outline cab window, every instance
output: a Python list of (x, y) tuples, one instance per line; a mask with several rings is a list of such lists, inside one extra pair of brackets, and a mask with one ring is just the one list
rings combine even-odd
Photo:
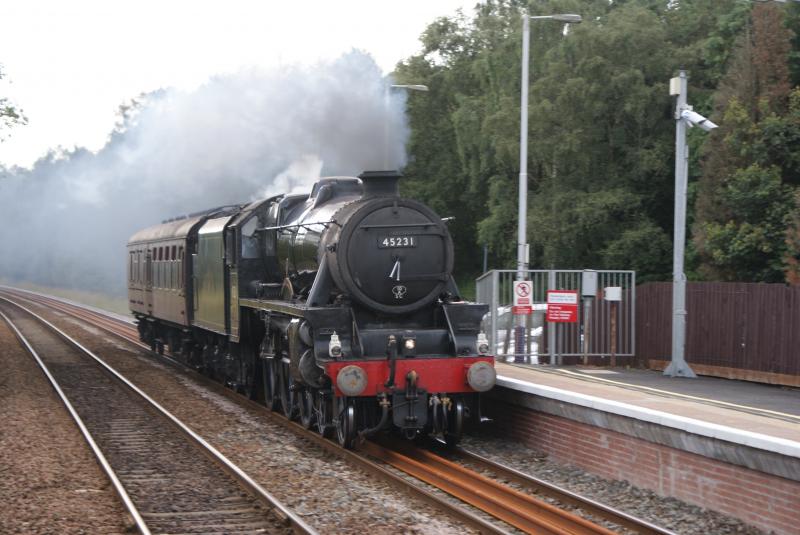
[(242, 247), (242, 258), (258, 258), (259, 254), (259, 244), (257, 228), (258, 228), (258, 218), (254, 216), (241, 227)]

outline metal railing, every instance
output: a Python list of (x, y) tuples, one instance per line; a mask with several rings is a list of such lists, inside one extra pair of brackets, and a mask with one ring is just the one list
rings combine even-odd
[[(550, 364), (561, 364), (564, 356), (609, 357), (608, 363), (613, 365), (616, 357), (632, 357), (635, 353), (635, 291), (636, 279), (634, 271), (593, 270), (526, 270), (526, 279), (532, 282), (533, 313), (525, 317), (524, 350), (518, 352), (515, 346), (514, 333), (515, 321), (512, 313), (513, 295), (513, 282), (516, 278), (517, 270), (491, 270), (476, 279), (476, 296), (478, 302), (489, 304), (490, 311), (484, 319), (483, 326), (498, 359), (522, 356), (525, 362), (540, 363), (545, 356)], [(580, 298), (577, 323), (550, 323), (546, 321), (546, 298), (548, 290), (576, 290)], [(597, 275), (597, 294), (583, 297), (582, 278), (585, 271), (595, 271)], [(621, 302), (611, 302), (602, 298), (605, 287), (620, 287), (622, 291)]]

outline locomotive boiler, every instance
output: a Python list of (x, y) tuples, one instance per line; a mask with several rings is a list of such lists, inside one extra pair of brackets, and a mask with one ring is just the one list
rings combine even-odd
[(460, 437), (467, 417), (478, 409), (477, 395), (493, 387), (495, 380), (494, 362), (479, 324), (487, 306), (462, 301), (453, 278), (453, 244), (445, 222), (426, 205), (398, 195), (399, 172), (364, 172), (359, 178), (339, 177), (320, 179), (308, 195), (281, 195), (247, 204), (222, 207), (165, 222), (136, 233), (128, 243), (129, 305), (138, 322), (140, 337), (159, 353), (168, 350), (177, 357), (249, 395), (261, 397), (268, 406), (324, 434), (334, 430), (341, 444), (349, 448), (357, 438), (393, 428), (409, 438), (430, 433), (454, 444)]

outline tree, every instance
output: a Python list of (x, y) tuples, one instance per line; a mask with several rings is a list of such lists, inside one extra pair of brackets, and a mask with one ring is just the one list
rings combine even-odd
[[(749, 22), (750, 6), (737, 0), (614, 0), (552, 0), (545, 2), (491, 0), (479, 5), (471, 18), (463, 15), (436, 20), (422, 35), (423, 52), (400, 63), (394, 75), (403, 83), (425, 83), (432, 89), (425, 98), (409, 100), (411, 136), (404, 192), (432, 204), (441, 213), (458, 217), (453, 229), (459, 270), (474, 273), (480, 268), (482, 244), (489, 244), (495, 268), (515, 266), (519, 159), (519, 109), (522, 9), (533, 15), (560, 12), (580, 13), (585, 21), (564, 31), (564, 25), (540, 20), (532, 25), (528, 163), (529, 181), (528, 234), (532, 249), (532, 267), (592, 268), (637, 268), (641, 280), (664, 278), (670, 271), (673, 198), (674, 124), (666, 83), (680, 67), (691, 73), (693, 102), (700, 113), (710, 114), (712, 94), (729, 65), (735, 40)], [(703, 136), (690, 135), (691, 157), (698, 159)], [(788, 140), (795, 134), (789, 125), (775, 123), (772, 129)], [(767, 148), (788, 162), (794, 161), (783, 145)]]
[(703, 148), (702, 176), (696, 205), (693, 242), (699, 262), (698, 273), (704, 277), (719, 280), (738, 280), (775, 282), (783, 280), (788, 251), (786, 229), (794, 207), (791, 201), (794, 186), (800, 182), (800, 92), (791, 90), (789, 62), (793, 33), (784, 25), (784, 12), (778, 5), (758, 4), (752, 8), (751, 20), (738, 40), (729, 67), (714, 96), (716, 113), (722, 115), (721, 128), (709, 136)]
[(800, 286), (800, 189), (795, 192), (793, 211), (790, 212), (789, 219), (789, 225), (786, 234), (786, 252), (784, 258), (785, 276), (786, 282), (792, 285)]
[[(6, 131), (12, 127), (18, 125), (27, 124), (27, 119), (20, 108), (16, 107), (7, 97), (0, 96), (0, 143), (5, 139), (4, 131)], [(0, 67), (0, 81), (5, 77), (1, 64)]]
[(786, 230), (792, 203), (791, 188), (781, 183), (780, 170), (777, 166), (766, 168), (755, 164), (734, 173), (726, 182), (720, 193), (724, 205), (730, 210), (731, 216), (723, 221), (702, 222), (704, 241), (703, 249), (706, 263), (722, 280), (780, 282), (784, 279), (784, 263), (787, 250)]

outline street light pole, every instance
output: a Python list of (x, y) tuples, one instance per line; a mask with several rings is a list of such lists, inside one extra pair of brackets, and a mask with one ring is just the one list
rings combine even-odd
[(517, 280), (525, 280), (528, 261), (526, 229), (527, 201), (527, 148), (528, 126), (528, 102), (529, 80), (529, 19), (528, 15), (523, 15), (522, 64), (520, 135), (520, 162), (519, 185), (518, 214), (517, 272)]
[(384, 170), (389, 170), (389, 120), (390, 98), (390, 91), (393, 89), (401, 89), (415, 91), (421, 91), (425, 92), (429, 91), (428, 86), (420, 84), (391, 84), (386, 87), (384, 94), (384, 107), (386, 115), (384, 123)]
[[(540, 16), (531, 16), (523, 14), (522, 64), (521, 89), (520, 136), (520, 161), (518, 215), (517, 262), (517, 281), (526, 280), (529, 260), (529, 248), (526, 235), (527, 217), (527, 185), (528, 181), (527, 164), (528, 129), (528, 101), (530, 50), (530, 20), (553, 20), (568, 23), (581, 23), (582, 17), (578, 14), (559, 14)], [(515, 333), (515, 361), (524, 362), (525, 315), (518, 315)]]
[(540, 16), (530, 16), (524, 13), (523, 18), (521, 101), (520, 124), (520, 163), (519, 186), (518, 225), (517, 262), (517, 280), (525, 280), (528, 267), (529, 255), (526, 233), (527, 199), (527, 161), (528, 129), (528, 101), (530, 50), (530, 20), (554, 20), (567, 23), (579, 23), (583, 20), (579, 14), (559, 14)]

